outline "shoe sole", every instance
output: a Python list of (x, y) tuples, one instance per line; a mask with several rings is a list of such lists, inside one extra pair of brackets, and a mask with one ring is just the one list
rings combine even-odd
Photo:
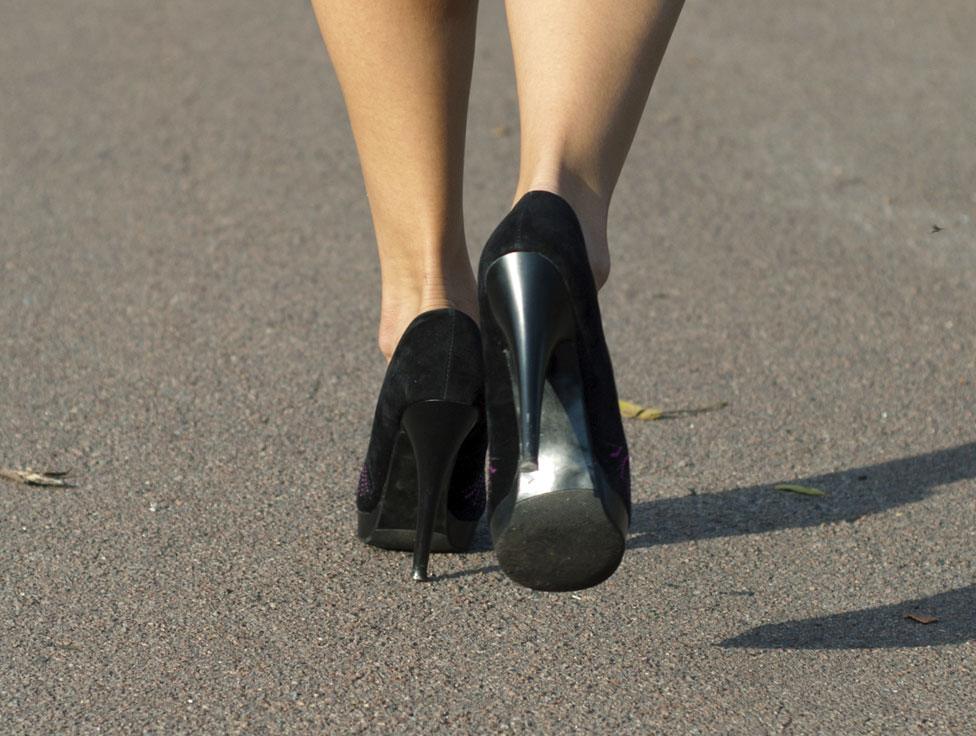
[(515, 582), (533, 589), (548, 591), (572, 591), (594, 586), (610, 577), (619, 566), (625, 549), (625, 539), (619, 528), (610, 520), (601, 501), (591, 489), (554, 491), (515, 502), (502, 532), (495, 541), (496, 556), (504, 572)]

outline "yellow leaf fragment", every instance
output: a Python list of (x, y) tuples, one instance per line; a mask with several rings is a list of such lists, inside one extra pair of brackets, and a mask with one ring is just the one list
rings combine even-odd
[(642, 411), (643, 407), (628, 401), (620, 400), (619, 403), (621, 414), (624, 418), (634, 418)]
[(665, 409), (654, 407), (646, 407), (633, 402), (620, 400), (619, 404), (621, 415), (625, 418), (635, 418), (640, 420), (649, 421), (664, 419), (672, 419), (684, 416), (691, 416), (714, 411), (724, 408), (729, 404), (725, 401), (699, 407), (671, 409)]
[(621, 414), (624, 418), (634, 418), (646, 421), (655, 420), (661, 418), (664, 414), (663, 410), (652, 407), (645, 407), (635, 403), (621, 400), (619, 403)]
[(659, 419), (664, 416), (664, 411), (657, 408), (644, 408), (638, 413), (637, 418), (641, 420), (650, 421)]

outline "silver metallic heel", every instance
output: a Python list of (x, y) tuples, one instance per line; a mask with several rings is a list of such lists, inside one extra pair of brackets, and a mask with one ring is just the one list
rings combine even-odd
[(614, 572), (623, 554), (628, 512), (594, 456), (580, 367), (577, 324), (569, 291), (556, 266), (543, 254), (517, 251), (502, 255), (488, 266), (484, 281), (488, 310), (481, 317), (498, 329), (504, 356), (493, 360), (492, 365), (506, 365), (512, 398), (510, 424), (502, 424), (518, 432), (518, 460), (513, 487), (491, 516), (491, 530), (499, 563), (509, 577), (534, 589), (569, 590), (596, 584)]
[(489, 462), (487, 470), (490, 529), (500, 567), (515, 582), (539, 590), (571, 590), (596, 585), (615, 572), (624, 553), (630, 510), (629, 458), (609, 352), (605, 340), (596, 288), (581, 226), (571, 205), (555, 193), (536, 190), (524, 194), (490, 235), (479, 260), (478, 290), (484, 367)]
[(486, 279), (487, 292), (493, 315), (506, 338), (509, 348), (510, 361), (514, 362), (514, 388), (517, 396), (520, 451), (520, 469), (529, 471), (538, 469), (541, 411), (546, 373), (555, 347), (560, 342), (572, 339), (574, 331), (572, 308), (559, 273), (548, 259), (535, 253), (515, 252), (501, 257), (489, 268)]

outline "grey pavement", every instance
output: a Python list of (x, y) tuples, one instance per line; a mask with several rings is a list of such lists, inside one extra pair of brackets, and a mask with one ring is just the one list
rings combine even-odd
[[(306, 2), (93, 0), (78, 4), (6, 0), (0, 9), (0, 466), (73, 470), (76, 489), (36, 488), (0, 481), (0, 732), (7, 733), (842, 733), (973, 733), (976, 729), (976, 56), (976, 6), (968, 0), (688, 2), (678, 26), (610, 214), (614, 272), (602, 300), (621, 395), (644, 404), (678, 408), (729, 401), (725, 410), (667, 421), (629, 423), (636, 504), (628, 555), (609, 583), (577, 594), (542, 594), (516, 587), (496, 569), (486, 535), (473, 554), (436, 556), (431, 585), (412, 584), (405, 555), (366, 548), (354, 538), (353, 490), (384, 365), (374, 340), (379, 280), (366, 204), (342, 102)], [(484, 2), (471, 110), (466, 206), (472, 254), (505, 212), (514, 186), (518, 131), (511, 65), (500, 4)], [(774, 491), (785, 480), (823, 489), (819, 498)], [(908, 612), (936, 616), (928, 626), (903, 618)]]

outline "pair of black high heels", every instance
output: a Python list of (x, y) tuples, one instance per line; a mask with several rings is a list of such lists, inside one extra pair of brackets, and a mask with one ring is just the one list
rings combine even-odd
[(540, 590), (573, 590), (599, 584), (613, 573), (622, 558), (630, 513), (628, 453), (594, 283), (579, 222), (568, 202), (550, 192), (534, 191), (525, 195), (495, 230), (484, 249), (479, 265), (478, 286), (482, 331), (469, 316), (450, 308), (421, 313), (407, 328), (389, 364), (375, 414), (371, 438), (358, 489), (359, 536), (370, 545), (413, 551), (413, 579), (426, 580), (429, 552), (468, 550), (487, 501), (494, 547), (501, 569), (517, 583)]

